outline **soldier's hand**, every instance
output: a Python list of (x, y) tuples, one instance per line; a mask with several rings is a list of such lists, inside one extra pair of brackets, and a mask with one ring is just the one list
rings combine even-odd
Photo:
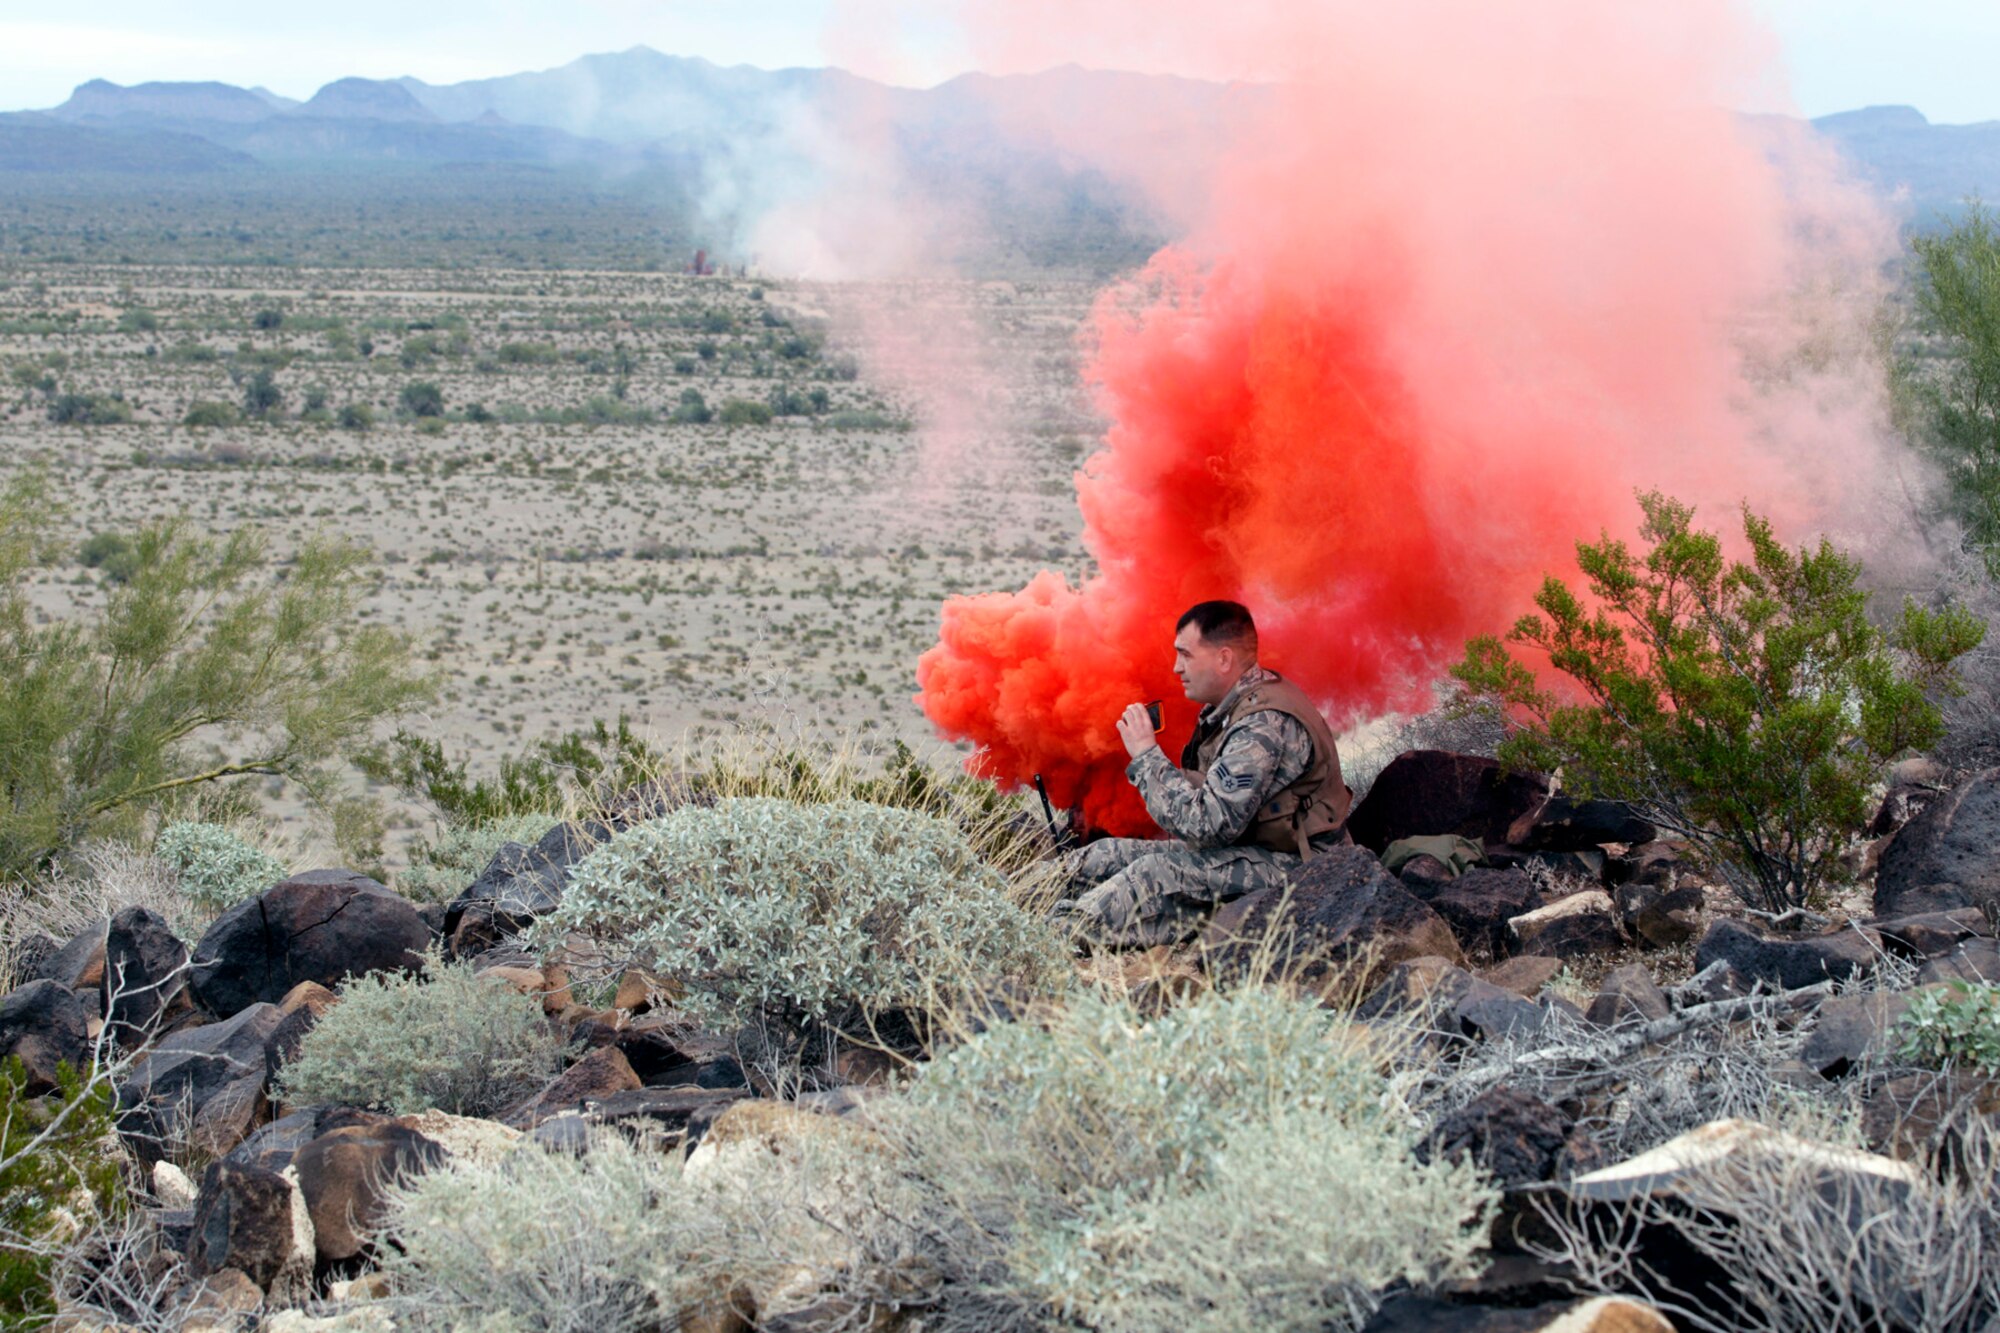
[(1132, 703), (1121, 715), (1117, 723), (1117, 729), (1130, 757), (1135, 759), (1158, 746), (1147, 708), (1141, 703)]

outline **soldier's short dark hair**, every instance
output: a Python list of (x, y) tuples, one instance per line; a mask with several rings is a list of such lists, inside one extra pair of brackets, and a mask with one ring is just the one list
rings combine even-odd
[(1236, 601), (1213, 600), (1199, 603), (1185, 611), (1176, 623), (1176, 634), (1191, 624), (1197, 627), (1203, 640), (1208, 643), (1235, 648), (1253, 657), (1257, 649), (1257, 632), (1249, 609)]

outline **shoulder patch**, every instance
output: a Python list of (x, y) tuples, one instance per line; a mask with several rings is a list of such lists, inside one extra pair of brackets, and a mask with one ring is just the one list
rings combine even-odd
[(1255, 785), (1256, 779), (1252, 775), (1233, 772), (1225, 762), (1217, 764), (1211, 771), (1210, 777), (1223, 791), (1234, 792), (1246, 790)]

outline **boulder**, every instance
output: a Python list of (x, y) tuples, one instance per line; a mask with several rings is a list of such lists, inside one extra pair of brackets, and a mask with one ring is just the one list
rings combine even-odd
[(1636, 878), (1618, 885), (1611, 890), (1612, 901), (1624, 930), (1634, 941), (1656, 948), (1672, 948), (1694, 938), (1699, 930), (1706, 899), (1700, 886), (1694, 882), (1670, 880), (1664, 883), (1652, 879)]
[(1899, 783), (1890, 787), (1866, 829), (1870, 836), (1880, 838), (1897, 832), (1925, 810), (1942, 792), (1934, 785), (1919, 783)]
[(236, 1316), (254, 1314), (264, 1305), (264, 1293), (250, 1276), (238, 1268), (227, 1267), (201, 1278), (191, 1280), (178, 1292), (182, 1333), (197, 1333), (203, 1329), (220, 1331), (240, 1327)]
[(1925, 959), (1949, 952), (1954, 946), (1971, 939), (1992, 936), (1992, 928), (1977, 908), (1962, 908), (1947, 912), (1924, 913), (1874, 922), (1871, 927), (1880, 938), (1885, 949), (1906, 958)]
[(1293, 872), (1289, 884), (1260, 890), (1226, 905), (1211, 922), (1201, 941), (1201, 957), (1211, 972), (1240, 976), (1262, 957), (1279, 974), (1323, 990), (1346, 984), (1364, 985), (1402, 960), (1435, 954), (1456, 963), (1462, 958), (1457, 941), (1442, 918), (1410, 893), (1363, 847), (1339, 846), (1318, 854)]
[(1572, 1116), (1526, 1092), (1501, 1084), (1443, 1118), (1417, 1148), (1418, 1160), (1469, 1160), (1483, 1168), (1502, 1189), (1553, 1180), (1574, 1173), (1575, 1164), (1593, 1165), (1597, 1154), (1596, 1146), (1577, 1134)]
[(1675, 1325), (1652, 1305), (1625, 1297), (1600, 1297), (1546, 1303), (1529, 1308), (1498, 1307), (1456, 1302), (1436, 1297), (1406, 1294), (1390, 1298), (1363, 1327), (1360, 1333), (1674, 1333)]
[(99, 918), (43, 960), (33, 978), (52, 980), (72, 990), (101, 986), (103, 981), (106, 934), (109, 923), (108, 918)]
[(632, 799), (608, 820), (558, 824), (531, 847), (517, 843), (504, 844), (474, 882), (449, 903), (440, 925), (450, 957), (469, 958), (484, 952), (517, 933), (560, 902), (575, 864), (619, 829), (653, 816), (687, 799), (685, 791), (668, 780), (631, 794)]
[(1478, 973), (1480, 978), (1503, 989), (1530, 999), (1535, 998), (1562, 968), (1561, 960), (1549, 956), (1531, 955), (1521, 955), (1501, 961)]
[(444, 1149), (421, 1134), (394, 1122), (337, 1129), (311, 1140), (298, 1151), (293, 1162), (298, 1184), (311, 1217), (318, 1261), (323, 1264), (352, 1260), (366, 1250), (364, 1235), (383, 1219), (387, 1188), (439, 1167), (445, 1159)]
[(1878, 1151), (1903, 1161), (1921, 1161), (1943, 1140), (1956, 1133), (1974, 1116), (2000, 1122), (2000, 1079), (1965, 1071), (1923, 1072), (1900, 1075), (1870, 1090), (1862, 1104), (1861, 1127), (1863, 1139)]
[(1608, 893), (1598, 888), (1570, 895), (1514, 917), (1506, 923), (1507, 936), (1513, 951), (1570, 959), (1615, 950), (1623, 945), (1616, 910)]
[(1420, 749), (1399, 755), (1381, 772), (1348, 820), (1348, 830), (1358, 844), (1378, 853), (1398, 839), (1452, 833), (1480, 844), (1504, 842), (1509, 827), (1526, 812), (1538, 807), (1548, 795), (1547, 781), (1538, 775), (1508, 774), (1494, 758)]
[(453, 1115), (436, 1109), (397, 1118), (395, 1123), (413, 1131), (439, 1146), (453, 1161), (474, 1166), (487, 1166), (497, 1162), (515, 1149), (522, 1137), (520, 1132), (491, 1120)]
[(105, 941), (105, 969), (106, 1019), (120, 1044), (132, 1049), (151, 1037), (161, 1016), (180, 998), (186, 983), (187, 951), (163, 917), (142, 906), (124, 908), (109, 920)]
[(190, 1276), (201, 1279), (233, 1267), (244, 1272), (273, 1305), (295, 1303), (311, 1293), (315, 1247), (313, 1223), (296, 1179), (290, 1174), (216, 1161), (204, 1172), (187, 1260)]
[(615, 1046), (596, 1049), (572, 1065), (540, 1092), (528, 1097), (499, 1117), (501, 1123), (523, 1131), (532, 1129), (544, 1120), (568, 1111), (580, 1110), (615, 1093), (639, 1089), (643, 1085), (623, 1053)]
[(642, 1128), (665, 1133), (685, 1132), (690, 1122), (699, 1117), (713, 1118), (735, 1103), (750, 1098), (752, 1094), (748, 1088), (711, 1089), (691, 1086), (644, 1088), (615, 1092), (587, 1104), (581, 1114), (569, 1116), (587, 1124)]
[(37, 931), (17, 940), (12, 948), (12, 962), (15, 976), (24, 980), (43, 979), (43, 969), (49, 959), (60, 951), (61, 943), (45, 933)]
[(36, 980), (16, 989), (0, 999), (0, 1059), (16, 1055), (22, 1060), (27, 1080), (26, 1091), (30, 1097), (56, 1088), (58, 1067), (62, 1062), (81, 1072), (90, 1058), (91, 1046), (87, 1029), (89, 1014), (72, 990), (53, 980)]
[(346, 977), (387, 970), (415, 971), (431, 936), (414, 906), (370, 878), (351, 871), (325, 870), (295, 876), (229, 910), (210, 927), (195, 948), (190, 988), (207, 1011), (225, 1019), (256, 1003), (275, 1004), (302, 981), (333, 988)]
[(119, 1090), (118, 1133), (148, 1167), (184, 1142), (195, 1142), (207, 1152), (220, 1155), (234, 1148), (262, 1112), (267, 1068), (267, 1044), (282, 1019), (275, 1005), (257, 1003), (222, 1022), (172, 1033), (131, 1068)]
[[(1866, 1227), (1877, 1214), (1898, 1207), (1923, 1180), (1908, 1164), (1867, 1152), (1810, 1141), (1750, 1121), (1726, 1120), (1709, 1123), (1630, 1160), (1568, 1180), (1560, 1187), (1583, 1227), (1609, 1244), (1631, 1247), (1630, 1266), (1713, 1326), (1741, 1327), (1736, 1270), (1692, 1245), (1671, 1220), (1694, 1214), (1713, 1226), (1726, 1228), (1745, 1179), (1782, 1180), (1786, 1190), (1814, 1192), (1840, 1208), (1815, 1210), (1821, 1225), (1839, 1225), (1835, 1215), (1844, 1213), (1852, 1227)], [(1885, 1287), (1901, 1275), (1882, 1275)], [(1904, 1326), (1894, 1319), (1881, 1326)]]
[(1972, 983), (2000, 984), (2000, 945), (1991, 939), (1977, 938), (1959, 944), (1947, 953), (1929, 960), (1918, 971), (1916, 980), (1919, 986), (1955, 980)]
[(1979, 773), (1949, 793), (1938, 798), (1900, 830), (1883, 851), (1877, 869), (1873, 902), (1876, 917), (1904, 916), (2000, 901), (2000, 767)]
[(1654, 1021), (1669, 1016), (1671, 1006), (1648, 969), (1634, 963), (1615, 969), (1604, 978), (1599, 992), (1586, 1011), (1586, 1018), (1593, 1024), (1606, 1027)]
[(389, 1117), (359, 1108), (332, 1106), (318, 1106), (292, 1112), (259, 1127), (226, 1154), (225, 1160), (237, 1165), (254, 1166), (267, 1170), (280, 1171), (291, 1167), (299, 1151), (308, 1143), (335, 1130), (352, 1126), (369, 1127), (388, 1122)]
[(1736, 919), (1722, 918), (1713, 921), (1697, 947), (1695, 965), (1698, 973), (1719, 962), (1727, 964), (1743, 979), (1792, 990), (1830, 980), (1839, 981), (1872, 970), (1878, 960), (1877, 947), (1857, 930), (1849, 929), (1818, 935), (1795, 936), (1766, 934)]
[(1549, 1021), (1549, 1011), (1542, 1005), (1460, 971), (1444, 979), (1433, 993), (1434, 1012), (1441, 1028), (1475, 1040), (1496, 1040), (1535, 1034)]
[(1542, 895), (1532, 879), (1520, 870), (1473, 869), (1417, 895), (1450, 926), (1463, 948), (1493, 954), (1502, 952), (1506, 943), (1508, 921), (1541, 906)]
[(1865, 1055), (1880, 1048), (1908, 1007), (1907, 996), (1895, 992), (1879, 991), (1866, 993), (1831, 996), (1818, 1006), (1815, 1025), (1800, 1053), (1800, 1061), (1824, 1078), (1840, 1078), (1861, 1062)]
[(1367, 1020), (1407, 1013), (1427, 1003), (1431, 995), (1447, 976), (1459, 970), (1449, 959), (1437, 956), (1424, 956), (1400, 962), (1390, 969), (1374, 989), (1355, 1010), (1357, 1018)]
[(1611, 843), (1633, 846), (1652, 842), (1657, 836), (1657, 829), (1621, 802), (1598, 800), (1579, 800), (1555, 794), (1515, 820), (1508, 830), (1505, 841), (1511, 846), (1528, 851), (1572, 852), (1593, 850)]

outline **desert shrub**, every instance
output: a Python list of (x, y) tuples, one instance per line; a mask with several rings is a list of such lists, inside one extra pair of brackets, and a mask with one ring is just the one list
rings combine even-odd
[(55, 424), (98, 425), (130, 423), (133, 415), (131, 405), (121, 395), (71, 392), (58, 395), (51, 401), (47, 410), (48, 419)]
[(670, 414), (670, 421), (680, 424), (706, 424), (713, 414), (700, 390), (690, 387), (681, 392), (676, 405)]
[(1123, 1000), (1085, 997), (1045, 1024), (1013, 1023), (989, 1028), (927, 1067), (900, 1104), (884, 1109), (885, 1133), (922, 1187), (892, 1214), (933, 1232), (958, 1327), (1018, 1323), (1038, 1308), (1100, 1329), (1354, 1328), (1367, 1318), (1378, 1291), (1400, 1280), (1422, 1287), (1472, 1272), (1495, 1195), (1470, 1166), (1415, 1162), (1411, 1129), (1386, 1096), (1374, 1051), (1336, 1016), (1315, 1004), (1258, 988), (1206, 995), (1148, 1022)]
[(2000, 406), (1992, 389), (2000, 369), (2000, 229), (1991, 210), (1976, 203), (1948, 228), (1912, 238), (1914, 293), (1921, 330), (1931, 338), (1925, 362), (1906, 357), (1899, 367), (1898, 402), (1905, 407), (1911, 434), (1938, 464), (1946, 479), (1945, 500), (1949, 512), (1962, 523), (1966, 546), (1984, 557), (1989, 573), (2000, 573)]
[(276, 383), (273, 370), (267, 366), (256, 370), (244, 384), (243, 412), (245, 416), (255, 419), (270, 418), (281, 410), (284, 400), (284, 392)]
[(1007, 978), (1037, 988), (1064, 970), (1051, 932), (1007, 899), (1003, 877), (982, 861), (959, 828), (928, 815), (853, 801), (808, 805), (766, 797), (737, 797), (675, 810), (612, 836), (578, 863), (561, 907), (537, 925), (538, 939), (578, 934), (592, 941), (615, 967), (634, 965), (684, 984), (682, 1005), (698, 1020), (727, 1029), (766, 1023), (791, 1034), (860, 1021), (886, 1008), (923, 1007), (949, 990)]
[[(1832, 1329), (1895, 1333), (1981, 1333), (2000, 1312), (2000, 1200), (1991, 1187), (2000, 1158), (2000, 1128), (1975, 1116), (1955, 1142), (1919, 1163), (1885, 1163), (1748, 1124), (1742, 1150), (1725, 1158), (1683, 1165), (1672, 1191), (1641, 1195), (1615, 1211), (1544, 1204), (1530, 1247), (1581, 1293), (1642, 1296), (1673, 1318), (1675, 1327), (1707, 1333), (1814, 1333)], [(1661, 1234), (1673, 1232), (1676, 1261), (1659, 1264)], [(1694, 1278), (1712, 1267), (1729, 1276), (1724, 1286)]]
[(410, 1114), (433, 1108), (457, 1115), (490, 1116), (543, 1087), (559, 1070), (566, 1051), (564, 1037), (546, 1020), (539, 998), (521, 993), (502, 981), (476, 974), (469, 965), (431, 959), (420, 976), (380, 972), (349, 980), (340, 987), (340, 1002), (322, 1016), (280, 1075), (284, 1100), (294, 1105), (334, 1104), (378, 1108), (393, 1114)]
[(1909, 601), (1888, 635), (1869, 623), (1858, 563), (1826, 542), (1793, 552), (1777, 542), (1768, 523), (1745, 509), (1744, 534), (1753, 559), (1726, 562), (1718, 538), (1692, 527), (1693, 510), (1657, 493), (1642, 495), (1644, 557), (1614, 538), (1577, 544), (1578, 564), (1598, 605), (1593, 609), (1552, 575), (1535, 598), (1543, 614), (1523, 616), (1507, 638), (1546, 655), (1585, 698), (1547, 688), (1494, 637), (1476, 638), (1452, 673), (1474, 696), (1508, 708), (1525, 723), (1499, 750), (1511, 765), (1562, 773), (1579, 794), (1624, 801), (1657, 826), (1687, 840), (1743, 897), (1777, 911), (1806, 904), (1846, 874), (1839, 857), (1872, 814), (1870, 792), (1884, 762), (1943, 735), (1937, 698), (1957, 687), (1953, 662), (1981, 642), (1985, 627), (1961, 610), (1929, 612)]
[(228, 427), (238, 424), (241, 419), (241, 413), (233, 404), (215, 400), (193, 400), (182, 418), (182, 425), (192, 428)]
[(412, 864), (397, 877), (397, 889), (412, 900), (448, 902), (473, 882), (503, 845), (510, 842), (532, 845), (559, 822), (553, 814), (529, 813), (503, 817), (492, 821), (450, 828), (436, 843), (413, 853)]
[(220, 824), (178, 820), (162, 829), (155, 843), (155, 854), (178, 874), (182, 892), (199, 907), (220, 912), (262, 892), (284, 878), (285, 866), (275, 858), (254, 847)]
[(251, 323), (253, 328), (259, 331), (274, 331), (282, 328), (286, 319), (282, 310), (275, 308), (264, 308), (254, 312)]
[(88, 568), (101, 570), (107, 579), (115, 583), (127, 583), (136, 571), (137, 554), (132, 540), (128, 535), (114, 532), (100, 532), (85, 540), (79, 547), (79, 559)]
[(394, 784), (406, 794), (429, 803), (445, 821), (455, 826), (476, 827), (527, 816), (551, 814), (595, 788), (608, 795), (635, 787), (663, 766), (661, 758), (622, 715), (613, 725), (600, 719), (556, 737), (537, 740), (525, 754), (503, 756), (493, 779), (471, 777), (466, 759), (451, 760), (440, 742), (402, 730), (361, 757), (360, 766), (369, 777)]
[(849, 409), (834, 412), (824, 418), (825, 424), (831, 428), (841, 430), (906, 431), (912, 428), (911, 420), (876, 410)]
[(716, 418), (722, 425), (768, 425), (773, 420), (773, 412), (769, 404), (743, 399), (729, 399), (724, 402)]
[(0, 1061), (0, 1328), (39, 1328), (55, 1313), (50, 1283), (63, 1243), (95, 1215), (109, 1214), (118, 1204), (118, 1158), (102, 1147), (113, 1132), (111, 1080), (63, 1065), (57, 1090), (34, 1099), (27, 1095), (27, 1074), (18, 1056)]
[(340, 408), (337, 415), (337, 424), (343, 429), (364, 433), (372, 429), (375, 424), (375, 413), (373, 407), (367, 403), (349, 402)]
[(629, 1333), (674, 1326), (664, 1285), (674, 1280), (678, 1260), (692, 1250), (684, 1236), (704, 1219), (684, 1204), (678, 1169), (661, 1154), (611, 1133), (594, 1141), (586, 1154), (515, 1151), (494, 1164), (457, 1163), (392, 1188), (384, 1230), (395, 1242), (382, 1247), (382, 1264), (403, 1300), (397, 1315), (420, 1329), (535, 1329), (555, 1333)]
[(2000, 986), (1954, 980), (1941, 987), (1929, 987), (1912, 994), (1897, 1033), (1899, 1058), (1930, 1068), (1968, 1067), (1986, 1073), (2000, 1075)]
[(159, 326), (158, 316), (152, 310), (142, 307), (132, 307), (121, 312), (117, 322), (118, 331), (125, 333), (155, 332)]
[(411, 381), (402, 386), (398, 394), (398, 407), (404, 415), (415, 418), (441, 417), (445, 409), (444, 397), (440, 386), (431, 381)]
[(504, 365), (554, 365), (560, 358), (559, 349), (551, 342), (526, 342), (517, 341), (504, 343), (497, 349), (497, 359)]

